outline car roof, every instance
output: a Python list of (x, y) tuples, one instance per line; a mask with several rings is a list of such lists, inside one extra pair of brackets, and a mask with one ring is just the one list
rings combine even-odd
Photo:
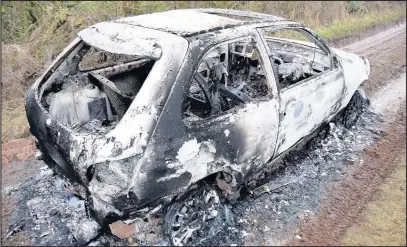
[(217, 29), (217, 30), (231, 27), (260, 22), (267, 22), (284, 21), (285, 19), (281, 17), (247, 11), (220, 9), (180, 9), (174, 10), (141, 15), (123, 18), (109, 21), (133, 26), (138, 26), (157, 30), (167, 32), (181, 36), (187, 37)]

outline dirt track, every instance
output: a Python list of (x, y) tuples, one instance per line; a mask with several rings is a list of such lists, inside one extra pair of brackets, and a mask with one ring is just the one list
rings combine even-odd
[[(219, 229), (200, 244), (212, 244), (281, 245), (287, 243), (303, 245), (338, 244), (346, 229), (358, 220), (364, 204), (370, 201), (376, 188), (393, 169), (392, 157), (405, 147), (405, 94), (406, 28), (403, 24), (344, 47), (344, 49), (367, 56), (372, 66), (371, 79), (364, 85), (372, 101), (372, 110), (366, 113), (351, 132), (334, 125), (330, 127), (327, 137), (318, 137), (300, 153), (287, 161), (287, 167), (278, 172), (278, 176), (295, 175), (300, 178), (300, 182), (287, 186), (278, 191), (255, 198), (249, 195), (243, 196), (236, 205), (230, 206), (235, 216), (235, 225), (215, 224), (212, 229)], [(84, 231), (64, 222), (74, 220), (74, 224), (89, 226), (80, 220), (84, 213), (73, 207), (82, 207), (62, 187), (60, 183), (44, 169), (38, 170), (44, 163), (30, 159), (26, 161), (14, 161), (9, 165), (2, 167), (3, 176), (2, 187), (2, 244), (13, 245), (30, 244), (73, 245), (86, 243), (94, 237), (87, 238), (82, 236)], [(140, 232), (129, 241), (141, 244), (169, 245), (168, 240), (162, 237), (159, 220), (146, 226), (140, 226)], [(131, 243), (104, 236), (93, 240), (92, 244), (129, 244)], [(34, 198), (45, 199), (37, 202)], [(14, 233), (10, 233), (12, 229), (17, 229)], [(34, 208), (39, 212), (31, 212)], [(382, 115), (377, 116), (374, 111)]]

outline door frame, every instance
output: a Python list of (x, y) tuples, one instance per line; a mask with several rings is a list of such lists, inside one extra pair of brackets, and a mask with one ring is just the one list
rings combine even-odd
[[(277, 87), (277, 82), (275, 78), (274, 72), (272, 69), (270, 60), (267, 54), (267, 51), (265, 45), (258, 32), (257, 31), (247, 35), (240, 37), (234, 38), (214, 44), (213, 46), (206, 51), (198, 63), (198, 66), (205, 56), (215, 49), (220, 45), (229, 44), (238, 41), (249, 39), (253, 39), (256, 43), (256, 47), (260, 55), (261, 61), (262, 61), (269, 89), (269, 93), (265, 96), (256, 98), (248, 103), (255, 102), (269, 101), (275, 98), (278, 100), (279, 104), (278, 109), (280, 109), (280, 97), (279, 90)], [(183, 118), (182, 120), (187, 127), (189, 128), (196, 125), (201, 125), (213, 121), (217, 118), (222, 118), (229, 114), (239, 110), (240, 108), (244, 108), (245, 104), (242, 104), (219, 114), (214, 116), (199, 120), (194, 120), (188, 121)], [(191, 79), (186, 86), (189, 88), (192, 82), (195, 72), (193, 70)], [(183, 97), (183, 101), (185, 100), (188, 90)], [(280, 115), (278, 121), (280, 124)]]
[[(331, 65), (330, 69), (319, 74), (305, 79), (297, 83), (281, 89), (278, 79), (276, 74), (275, 81), (276, 85), (278, 89), (279, 105), (279, 120), (277, 140), (274, 153), (272, 159), (273, 159), (286, 152), (278, 153), (278, 149), (277, 144), (279, 144), (280, 139), (280, 135), (282, 126), (281, 125), (283, 120), (286, 113), (281, 101), (282, 95), (285, 91), (290, 90), (304, 83), (307, 83), (313, 80), (317, 80), (322, 77), (329, 75), (330, 73), (334, 73), (338, 71), (343, 71), (342, 67), (338, 59), (336, 54), (330, 48), (323, 39), (319, 37), (316, 33), (306, 27), (301, 25), (297, 26), (281, 26), (268, 25), (264, 26), (260, 26), (255, 28), (265, 48), (267, 56), (273, 71), (277, 71), (275, 67), (268, 54), (271, 54), (270, 48), (268, 47), (266, 38), (260, 31), (261, 29), (268, 28), (273, 28), (277, 31), (294, 29), (296, 31), (302, 34), (308, 38), (318, 47), (325, 52), (326, 52), (329, 57)], [(310, 134), (316, 129), (323, 124), (323, 121), (320, 125), (311, 131)], [(341, 97), (338, 101), (340, 103), (342, 96)], [(344, 91), (342, 89), (342, 94), (343, 96)], [(299, 143), (302, 139), (304, 138), (300, 138)], [(292, 145), (295, 146), (296, 144)], [(289, 150), (290, 148), (286, 149)]]

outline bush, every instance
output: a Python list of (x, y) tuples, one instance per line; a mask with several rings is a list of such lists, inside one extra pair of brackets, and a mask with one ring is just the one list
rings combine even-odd
[(355, 13), (359, 11), (360, 7), (358, 2), (356, 1), (349, 1), (348, 6), (347, 4), (347, 9), (348, 13)]

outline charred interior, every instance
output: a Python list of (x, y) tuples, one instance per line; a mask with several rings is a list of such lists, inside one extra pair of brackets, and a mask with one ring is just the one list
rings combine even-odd
[[(305, 32), (294, 29), (283, 29), (271, 32), (267, 32), (267, 29), (260, 29), (265, 36), (266, 42), (270, 52), (269, 56), (274, 66), (274, 70), (278, 77), (278, 83), (280, 84), (280, 88), (285, 88), (296, 84), (299, 82), (331, 69), (331, 62), (329, 54), (325, 51)], [(298, 40), (304, 40), (308, 42), (302, 42)], [(293, 36), (296, 40), (292, 40)]]
[(41, 104), (49, 111), (50, 115), (64, 125), (78, 131), (102, 132), (103, 133), (114, 127), (123, 116), (138, 93), (153, 66), (155, 61), (137, 56), (110, 53), (85, 44), (81, 44), (60, 64), (56, 71), (48, 80), (44, 86), (44, 90), (41, 96)]
[(283, 43), (277, 40), (267, 40), (268, 45), (272, 52), (270, 56), (276, 69), (281, 89), (282, 88), (288, 87), (308, 78), (319, 74), (330, 69), (330, 66), (328, 58), (319, 48), (311, 48), (302, 47), (299, 45), (290, 44), (286, 42)]
[(259, 55), (252, 40), (245, 40), (219, 46), (212, 50), (202, 59), (194, 76), (184, 105), (184, 116), (189, 119), (198, 118), (205, 118), (219, 114), (243, 103), (247, 103), (254, 98), (265, 96), (269, 93), (266, 79), (262, 65), (259, 59)]

